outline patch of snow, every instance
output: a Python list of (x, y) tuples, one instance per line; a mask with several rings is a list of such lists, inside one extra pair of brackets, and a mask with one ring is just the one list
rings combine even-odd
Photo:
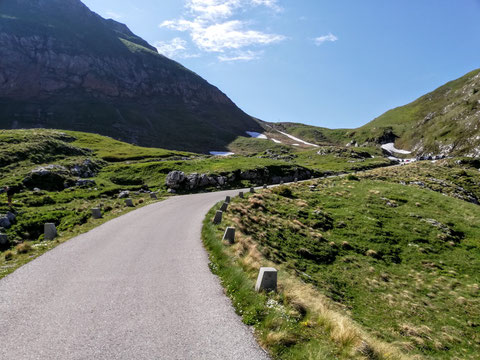
[(389, 143), (382, 145), (381, 148), (391, 153), (407, 154), (411, 154), (411, 151), (401, 150), (395, 148), (394, 143)]
[(282, 142), (278, 140), (272, 138), (269, 140), (271, 140), (276, 143), (281, 144), (282, 144)]
[(250, 136), (254, 138), (263, 139), (267, 139), (267, 136), (263, 134), (256, 132), (246, 131), (246, 133)]
[[(289, 134), (279, 131), (277, 131), (285, 136), (286, 136), (295, 141), (297, 141), (306, 145), (315, 147), (319, 147), (320, 146), (315, 144), (309, 143), (293, 136)], [(299, 146), (299, 144), (293, 144), (291, 145), (298, 146)]]
[(230, 156), (235, 154), (231, 152), (222, 152), (214, 151), (210, 151), (210, 154), (216, 156)]

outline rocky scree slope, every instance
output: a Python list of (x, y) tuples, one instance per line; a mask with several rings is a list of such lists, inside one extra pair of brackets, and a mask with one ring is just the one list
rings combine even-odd
[(0, 2), (0, 127), (5, 129), (18, 128), (57, 128), (93, 132), (141, 145), (183, 150), (206, 152), (212, 150), (222, 150), (239, 135), (244, 135), (247, 130), (262, 131), (257, 122), (238, 108), (224, 93), (181, 65), (159, 54), (156, 49), (130, 31), (127, 26), (112, 20), (105, 20), (90, 10), (78, 0), (10, 0)]

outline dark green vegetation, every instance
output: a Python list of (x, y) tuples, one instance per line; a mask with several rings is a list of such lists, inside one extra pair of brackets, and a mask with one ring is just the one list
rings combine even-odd
[(480, 69), (477, 69), (456, 80), (452, 81), (407, 105), (396, 108), (385, 113), (362, 127), (355, 129), (339, 129), (335, 130), (293, 123), (268, 124), (266, 128), (271, 127), (320, 145), (331, 144), (344, 146), (352, 142), (362, 146), (372, 146), (395, 141), (397, 148), (411, 150), (416, 155), (429, 155), (434, 154), (479, 156), (480, 152), (480, 133), (477, 125), (480, 120)]
[(112, 20), (106, 20), (91, 11), (79, 0), (11, 0), (0, 2), (0, 128), (57, 128), (91, 132), (105, 135), (132, 143), (172, 149), (202, 152), (226, 150), (227, 145), (247, 131), (262, 131), (256, 121), (242, 111), (222, 92), (188, 69), (158, 53), (156, 49), (130, 31), (127, 26)]
[[(150, 197), (146, 190), (156, 191), (160, 198), (167, 196), (166, 176), (170, 171), (179, 170), (189, 174), (196, 173), (212, 175), (222, 175), (237, 174), (238, 179), (223, 186), (223, 188), (250, 186), (253, 180), (242, 179), (239, 174), (246, 171), (261, 172), (268, 170), (271, 176), (281, 176), (296, 169), (308, 169), (320, 175), (390, 165), (389, 161), (381, 158), (372, 158), (363, 153), (333, 151), (323, 157), (314, 151), (295, 151), (290, 147), (278, 146), (266, 140), (246, 139), (254, 150), (257, 141), (261, 152), (247, 156), (215, 157), (160, 149), (139, 147), (98, 135), (78, 132), (51, 130), (0, 130), (0, 189), (8, 185), (18, 190), (13, 199), (13, 210), (18, 214), (15, 223), (4, 231), (9, 237), (11, 243), (1, 250), (7, 250), (23, 242), (42, 241), (43, 223), (54, 222), (61, 233), (67, 234), (80, 232), (99, 222), (91, 219), (90, 209), (100, 205), (107, 219), (125, 212), (123, 199), (118, 198), (120, 191), (130, 191), (130, 196), (139, 204), (148, 202)], [(6, 203), (7, 196), (3, 192), (0, 196), (0, 214), (6, 214), (10, 209)], [(217, 190), (217, 186), (209, 186), (192, 191), (208, 191)], [(263, 150), (267, 143), (273, 145), (271, 149)]]
[[(480, 312), (480, 214), (478, 205), (468, 202), (480, 192), (480, 178), (477, 161), (460, 159), (375, 170), (360, 175), (320, 180), (263, 191), (244, 200), (236, 199), (230, 208), (226, 221), (213, 236), (207, 223), (204, 231), (207, 242), (211, 242), (212, 260), (239, 312), (253, 311), (260, 339), (279, 358), (324, 358), (356, 358), (351, 354), (337, 355), (338, 343), (324, 322), (325, 315), (314, 309), (329, 304), (329, 309), (354, 321), (344, 329), (359, 327), (371, 338), (365, 342), (371, 347), (368, 352), (353, 340), (340, 348), (346, 351), (356, 344), (356, 356), (360, 358), (392, 358), (379, 349), (379, 344), (389, 344), (404, 354), (400, 358), (413, 356), (423, 359), (476, 359), (480, 350), (479, 324)], [(272, 264), (280, 270), (281, 294), (270, 297), (249, 295), (246, 301), (237, 300), (237, 283), (242, 287), (251, 287), (260, 264)], [(269, 319), (268, 299), (276, 299), (285, 310), (301, 307), (300, 316), (289, 318), (290, 322), (272, 326)], [(239, 243), (232, 248), (220, 247), (221, 230), (228, 224), (235, 225), (239, 234)], [(229, 275), (232, 266), (245, 277), (246, 284)], [(315, 302), (303, 287), (305, 283), (312, 285), (317, 296)], [(297, 288), (282, 282), (293, 276), (298, 282)], [(299, 330), (304, 322), (311, 323), (308, 335)], [(278, 334), (280, 341), (266, 341), (267, 334)], [(222, 252), (233, 258), (229, 263), (222, 260)]]

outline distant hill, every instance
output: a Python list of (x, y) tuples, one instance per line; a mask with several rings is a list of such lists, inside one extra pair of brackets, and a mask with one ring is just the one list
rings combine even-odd
[(0, 2), (0, 128), (60, 128), (98, 133), (139, 145), (202, 152), (225, 149), (228, 144), (247, 131), (261, 131), (259, 124), (236, 106), (224, 93), (181, 65), (157, 53), (156, 49), (130, 31), (127, 26), (112, 20), (106, 20), (91, 11), (78, 0), (9, 0)]
[(456, 80), (452, 81), (409, 104), (389, 111), (363, 126), (356, 129), (329, 129), (293, 123), (268, 124), (277, 129), (282, 129), (290, 134), (320, 145), (330, 144), (343, 145), (351, 144), (360, 146), (395, 142), (396, 148), (410, 150), (416, 155), (451, 155), (480, 156), (480, 69), (477, 69)]

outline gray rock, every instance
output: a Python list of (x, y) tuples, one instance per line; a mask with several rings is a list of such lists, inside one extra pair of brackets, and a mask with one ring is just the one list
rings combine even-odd
[(0, 232), (0, 248), (5, 247), (8, 243), (8, 236), (4, 234), (1, 234)]
[(70, 172), (75, 176), (77, 176), (81, 178), (88, 178), (95, 177), (103, 166), (89, 159), (87, 159), (82, 162), (83, 163), (77, 164), (70, 168)]
[(177, 189), (180, 188), (182, 183), (185, 179), (185, 173), (181, 171), (172, 171), (167, 175), (166, 180), (166, 184), (169, 188), (173, 189)]
[(0, 215), (0, 227), (6, 229), (10, 228), (11, 227), (11, 223), (9, 219), (6, 215), (2, 215), (1, 217)]
[(168, 191), (166, 192), (173, 194), (177, 193), (176, 192), (176, 190), (172, 189), (168, 189)]
[(128, 191), (122, 191), (118, 196), (119, 199), (127, 198), (129, 196), (130, 192)]
[(155, 193), (151, 193), (150, 195), (151, 199), (156, 200), (158, 199), (157, 194)]
[(16, 215), (9, 211), (10, 212), (7, 212), (6, 216), (11, 223), (14, 223), (16, 219)]
[(128, 207), (134, 207), (134, 206), (133, 202), (131, 198), (127, 198), (126, 200), (125, 198), (125, 205)]
[(85, 186), (95, 186), (96, 184), (95, 180), (85, 179), (78, 179), (76, 182), (76, 186), (80, 186), (78, 187)]
[(255, 291), (259, 292), (263, 290), (266, 291), (277, 291), (277, 271), (275, 268), (267, 267), (261, 267), (260, 269), (255, 288)]

